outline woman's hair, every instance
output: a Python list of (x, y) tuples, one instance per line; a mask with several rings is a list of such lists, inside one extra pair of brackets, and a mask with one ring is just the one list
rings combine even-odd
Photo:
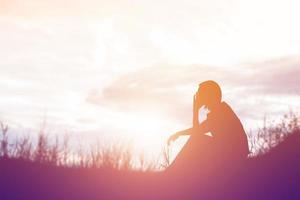
[(209, 80), (204, 82), (203, 82), (199, 84), (199, 88), (198, 91), (200, 95), (203, 95), (206, 101), (206, 103), (214, 104), (216, 103), (220, 103), (222, 99), (222, 92), (220, 87), (215, 81)]

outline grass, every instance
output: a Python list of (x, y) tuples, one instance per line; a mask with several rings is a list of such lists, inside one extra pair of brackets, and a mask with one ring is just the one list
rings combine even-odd
[(51, 138), (45, 133), (44, 129), (40, 130), (36, 142), (31, 138), (27, 136), (11, 141), (9, 139), (9, 127), (1, 122), (0, 175), (0, 199), (6, 200), (25, 199), (41, 199), (46, 200), (61, 199), (80, 200), (87, 199), (91, 200), (106, 199), (140, 199), (144, 200), (151, 199), (161, 199), (165, 200), (178, 199), (264, 199), (300, 199), (300, 163), (299, 159), (300, 153), (300, 134), (299, 117), (291, 112), (287, 115), (283, 116), (280, 122), (265, 123), (264, 127), (254, 132), (248, 133), (252, 157), (246, 161), (245, 165), (232, 165), (227, 168), (222, 165), (218, 165), (214, 168), (204, 168), (193, 170), (154, 172), (155, 170), (168, 168), (170, 161), (170, 150), (167, 146), (162, 150), (163, 163), (156, 161), (147, 161), (142, 154), (139, 158), (134, 158), (130, 144), (125, 142), (113, 143), (109, 146), (102, 146), (99, 141), (89, 149), (79, 148), (76, 153), (70, 150), (70, 136), (66, 135), (61, 138)]
[(263, 127), (259, 129), (255, 132), (250, 131), (248, 134), (248, 140), (250, 151), (253, 154), (250, 156), (255, 156), (262, 155), (268, 152), (274, 147), (281, 142), (287, 137), (291, 134), (299, 131), (300, 129), (300, 117), (296, 114), (291, 111), (287, 114), (283, 115), (283, 116), (279, 121), (279, 122), (272, 121), (268, 123), (266, 118), (264, 119), (264, 123)]
[(70, 143), (71, 137), (69, 134), (64, 134), (64, 136), (60, 138), (56, 135), (54, 138), (47, 134), (44, 127), (37, 133), (37, 137), (35, 140), (31, 137), (27, 135), (17, 138), (12, 141), (9, 140), (9, 126), (0, 121), (1, 130), (0, 141), (1, 144), (0, 149), (0, 159), (20, 159), (26, 161), (56, 166), (79, 168), (108, 168), (122, 170), (130, 170), (153, 171), (161, 170), (167, 167), (170, 164), (169, 147), (162, 147), (162, 159), (159, 158), (151, 160), (145, 158), (144, 154), (142, 152), (139, 157), (134, 156), (131, 142), (125, 141), (116, 141), (109, 144), (104, 144), (98, 141), (94, 144), (85, 149), (81, 144), (74, 152), (71, 147)]
[[(24, 136), (13, 141), (9, 141), (9, 126), (0, 121), (1, 133), (1, 137), (0, 158), (7, 158), (20, 159), (32, 162), (43, 163), (56, 166), (87, 168), (109, 168), (121, 170), (132, 170), (153, 171), (166, 169), (170, 164), (170, 147), (166, 146), (162, 148), (161, 159), (151, 160), (147, 160), (142, 153), (138, 158), (134, 158), (131, 147), (130, 142), (116, 142), (109, 145), (102, 145), (98, 142), (88, 149), (86, 149), (79, 147), (76, 152), (72, 152), (70, 146), (70, 135), (66, 134), (61, 139), (57, 137), (51, 139), (45, 132), (45, 127), (39, 131), (36, 144), (35, 144), (29, 136)], [(255, 132), (248, 132), (248, 138), (251, 155), (252, 157), (264, 154), (286, 138), (286, 137), (292, 133), (300, 130), (299, 118), (295, 113), (291, 112), (288, 114), (284, 115), (280, 121), (276, 123), (274, 122), (267, 124), (266, 119), (264, 121), (264, 126)]]

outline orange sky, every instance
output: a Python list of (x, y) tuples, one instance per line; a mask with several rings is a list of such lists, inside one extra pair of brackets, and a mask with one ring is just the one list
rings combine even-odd
[(169, 134), (181, 128), (185, 128), (191, 124), (191, 110), (192, 96), (199, 82), (209, 79), (217, 80), (223, 86), (225, 99), (240, 116), (247, 130), (256, 128), (262, 125), (262, 119), (266, 115), (271, 119), (276, 118), (291, 109), (299, 110), (299, 97), (300, 29), (297, 25), (300, 17), (298, 1), (235, 0), (189, 1), (100, 1), (85, 0), (69, 1), (0, 0), (0, 89), (2, 96), (0, 100), (0, 119), (8, 123), (20, 134), (24, 130), (39, 128), (45, 116), (52, 132), (59, 132), (66, 129), (73, 133), (91, 137), (117, 137), (121, 135), (136, 137), (138, 142), (149, 149), (154, 145), (158, 149)]

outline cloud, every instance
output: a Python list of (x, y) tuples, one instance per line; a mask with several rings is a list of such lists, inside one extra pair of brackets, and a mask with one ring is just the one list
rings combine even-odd
[(223, 68), (211, 66), (198, 65), (180, 66), (159, 65), (139, 70), (120, 76), (109, 85), (101, 91), (97, 90), (91, 91), (87, 99), (89, 103), (110, 107), (121, 112), (138, 112), (146, 108), (159, 111), (177, 122), (188, 122), (191, 118), (191, 110), (192, 96), (196, 90), (199, 83), (205, 80), (212, 79), (220, 83), (223, 90), (225, 100), (230, 102), (239, 115), (246, 120), (261, 120), (266, 113), (275, 114), (281, 114), (288, 111), (289, 106), (294, 106), (296, 109), (300, 107), (300, 102), (292, 104), (284, 101), (298, 95), (296, 92), (300, 83), (298, 76), (300, 73), (298, 65), (300, 61), (298, 57), (285, 58), (250, 64), (239, 67), (231, 67)]
[[(112, 0), (108, 1), (102, 0), (74, 0), (70, 1), (62, 0), (46, 0), (42, 1), (36, 0), (29, 0), (25, 1), (19, 0), (1, 0), (1, 13), (8, 14), (20, 15), (35, 16), (76, 15), (99, 16), (116, 13), (125, 14), (138, 15), (142, 16), (147, 15), (154, 17), (154, 20), (159, 20), (162, 16), (169, 19), (175, 16), (181, 16), (181, 18), (191, 18), (197, 16), (202, 16), (220, 14), (220, 8), (227, 7), (238, 2), (237, 0), (228, 2), (217, 0), (207, 2), (202, 0), (198, 1), (188, 1), (184, 2), (176, 0), (172, 0), (161, 1), (157, 0), (149, 1), (145, 0), (133, 1), (128, 1)], [(190, 17), (186, 15), (182, 15), (187, 12), (194, 15)], [(170, 10), (170, 6), (172, 7), (172, 11)]]
[(197, 85), (201, 82), (210, 79), (215, 80), (223, 84), (227, 84), (231, 81), (227, 78), (229, 73), (234, 77), (236, 77), (237, 70), (230, 71), (222, 68), (201, 65), (179, 66), (157, 65), (152, 67), (144, 68), (128, 74), (120, 76), (104, 89), (100, 91), (95, 90), (91, 91), (87, 99), (87, 101), (93, 104), (110, 107), (121, 112), (150, 112), (158, 112), (163, 114), (176, 121), (186, 121), (190, 119), (191, 104), (193, 95), (197, 89)]
[(289, 56), (291, 57), (286, 57), (278, 59), (270, 60), (263, 62), (254, 64), (250, 64), (248, 67), (255, 67), (255, 73), (253, 73), (249, 79), (249, 85), (251, 80), (254, 86), (258, 86), (262, 93), (269, 94), (279, 95), (280, 94), (285, 95), (296, 94), (300, 94), (300, 87), (299, 89), (300, 81), (299, 75), (300, 73), (300, 56), (294, 56), (296, 57)]
[(36, 0), (30, 0), (26, 1), (18, 0), (1, 0), (1, 11), (2, 15), (23, 16), (29, 17), (42, 16), (55, 16), (78, 15), (89, 15), (98, 13), (97, 15), (101, 16), (101, 14), (111, 10), (113, 5), (115, 1), (98, 1), (90, 0), (86, 1), (80, 0), (67, 1), (51, 0), (40, 1)]

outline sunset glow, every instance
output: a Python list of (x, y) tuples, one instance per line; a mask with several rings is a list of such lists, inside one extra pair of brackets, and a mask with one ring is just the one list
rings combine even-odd
[[(265, 116), (271, 119), (276, 119), (290, 110), (299, 110), (300, 106), (299, 74), (300, 52), (299, 2), (294, 0), (280, 1), (262, 0), (200, 1), (118, 1), (113, 0), (108, 2), (88, 0), (65, 1), (51, 0), (41, 1), (1, 0), (0, 5), (0, 92), (0, 120), (10, 124), (13, 133), (18, 136), (28, 132), (34, 136), (46, 118), (49, 133), (60, 134), (66, 131), (81, 137), (83, 142), (91, 141), (95, 138), (114, 138), (119, 136), (133, 138), (138, 154), (142, 151), (155, 155), (159, 154), (169, 135), (192, 125), (192, 99), (200, 82), (213, 78), (222, 85), (225, 101), (229, 102), (238, 114), (247, 130), (260, 127)], [(183, 145), (185, 138), (174, 144), (175, 153)]]

